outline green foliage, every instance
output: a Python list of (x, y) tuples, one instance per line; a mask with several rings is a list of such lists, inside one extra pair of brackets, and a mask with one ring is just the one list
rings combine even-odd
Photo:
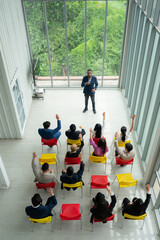
[[(71, 76), (80, 76), (85, 74), (85, 32), (84, 28), (85, 24), (84, 20), (85, 18), (85, 5), (84, 1), (66, 1), (67, 19), (68, 52), (69, 60), (69, 70)], [(125, 16), (126, 6), (126, 1), (108, 1), (107, 18), (106, 41), (104, 68), (104, 75), (110, 75), (114, 76), (119, 74), (119, 70), (123, 36)], [(62, 1), (54, 2), (56, 1), (50, 1), (46, 3), (47, 17), (47, 21), (49, 40), (52, 71), (54, 76), (59, 76), (63, 75), (62, 68), (63, 63), (67, 74), (66, 40), (64, 8), (64, 2)], [(105, 17), (106, 3), (102, 1), (87, 1), (87, 59), (87, 68), (93, 69), (95, 75), (102, 75), (103, 52), (104, 38)], [(35, 61), (39, 55), (39, 60), (36, 69), (36, 75), (43, 76), (50, 76), (50, 70), (49, 65), (46, 32), (44, 21), (43, 2), (34, 2), (25, 2), (25, 6), (30, 39), (34, 59)]]

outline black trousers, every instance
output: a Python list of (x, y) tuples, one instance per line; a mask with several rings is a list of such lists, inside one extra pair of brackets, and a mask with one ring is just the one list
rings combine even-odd
[(85, 94), (85, 107), (87, 110), (88, 106), (88, 102), (89, 96), (91, 98), (92, 106), (93, 110), (95, 110), (95, 94), (92, 94), (88, 95), (90, 94)]

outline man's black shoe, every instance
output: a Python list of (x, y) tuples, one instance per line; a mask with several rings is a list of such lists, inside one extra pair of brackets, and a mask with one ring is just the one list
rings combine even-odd
[(86, 107), (83, 111), (84, 114), (88, 109)]
[(96, 110), (93, 110), (93, 113), (96, 114)]

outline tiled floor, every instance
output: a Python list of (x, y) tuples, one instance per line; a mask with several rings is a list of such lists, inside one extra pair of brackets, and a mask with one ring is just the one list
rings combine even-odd
[[(121, 240), (157, 240), (157, 235), (156, 222), (150, 206), (147, 211), (148, 215), (143, 230), (140, 230), (140, 223), (136, 222), (126, 222), (122, 230), (121, 227), (122, 218), (120, 208), (122, 200), (125, 196), (132, 198), (132, 189), (125, 189), (121, 191), (114, 210), (115, 216), (115, 221), (114, 230), (109, 229), (111, 223), (103, 224), (99, 223), (95, 224), (94, 232), (92, 233), (89, 221), (90, 217), (89, 212), (91, 201), (89, 197), (89, 181), (92, 174), (103, 174), (104, 170), (103, 166), (93, 165), (88, 173), (88, 150), (89, 128), (94, 127), (95, 123), (102, 122), (102, 112), (106, 111), (106, 125), (105, 136), (107, 140), (108, 146), (110, 146), (114, 133), (119, 130), (122, 125), (130, 127), (129, 120), (126, 113), (121, 93), (119, 90), (98, 90), (96, 94), (96, 102), (97, 114), (95, 115), (92, 113), (90, 104), (89, 111), (84, 114), (82, 112), (84, 105), (84, 98), (81, 90), (74, 89), (70, 90), (60, 90), (46, 90), (44, 100), (37, 99), (33, 100), (32, 106), (25, 130), (24, 137), (22, 140), (0, 140), (0, 152), (8, 174), (11, 184), (9, 190), (0, 190), (0, 239), (7, 240), (31, 239), (36, 240), (47, 239), (64, 240), (81, 239), (90, 240), (114, 239)], [(50, 225), (35, 225), (33, 234), (31, 231), (28, 219), (24, 210), (27, 205), (30, 205), (30, 200), (32, 196), (36, 191), (35, 185), (33, 182), (34, 176), (32, 172), (31, 165), (32, 152), (36, 151), (40, 157), (41, 153), (40, 136), (38, 136), (37, 129), (42, 126), (43, 121), (48, 120), (52, 122), (53, 129), (56, 125), (55, 114), (58, 113), (62, 121), (62, 131), (60, 153), (59, 155), (60, 161), (58, 168), (58, 180), (61, 171), (64, 167), (63, 162), (66, 149), (66, 138), (64, 133), (71, 123), (75, 123), (77, 126), (82, 125), (85, 129), (87, 133), (85, 136), (84, 161), (86, 165), (83, 179), (85, 183), (84, 190), (84, 198), (80, 199), (80, 191), (72, 192), (67, 192), (65, 200), (62, 197), (62, 193), (59, 186), (57, 197), (58, 205), (54, 208), (57, 214), (54, 220), (54, 231), (52, 234)], [(62, 203), (80, 203), (83, 210), (82, 217), (83, 230), (80, 230), (79, 222), (64, 222), (61, 231), (59, 228), (59, 213)], [(133, 168), (133, 177), (139, 179), (137, 192), (137, 196), (145, 198), (145, 192), (141, 186), (142, 174), (140, 168), (139, 160), (135, 157), (135, 164)], [(109, 158), (106, 173), (109, 176), (111, 183), (114, 178), (113, 171)], [(40, 191), (45, 203), (48, 196), (46, 192)], [(117, 181), (112, 186), (114, 192), (117, 193)], [(127, 172), (127, 167), (119, 169), (119, 173), (123, 172)], [(45, 147), (46, 152), (51, 152), (52, 150)], [(75, 170), (79, 169), (75, 166)], [(97, 190), (92, 196), (96, 194)]]

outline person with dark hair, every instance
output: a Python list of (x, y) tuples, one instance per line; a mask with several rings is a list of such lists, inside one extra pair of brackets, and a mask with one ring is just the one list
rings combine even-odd
[(126, 160), (130, 160), (135, 157), (135, 153), (134, 153), (132, 144), (128, 143), (125, 144), (125, 150), (120, 150), (122, 149), (118, 147), (118, 142), (117, 140), (119, 135), (117, 131), (115, 134), (115, 145), (116, 149), (115, 154), (117, 157), (118, 158), (120, 158)]
[(87, 76), (84, 76), (81, 84), (81, 87), (85, 87), (84, 88), (83, 92), (85, 96), (85, 107), (83, 111), (84, 114), (88, 109), (88, 100), (90, 96), (92, 103), (93, 113), (96, 114), (95, 103), (95, 92), (98, 86), (98, 82), (96, 77), (94, 76), (92, 76), (92, 70), (90, 69), (88, 69), (87, 74)]
[(103, 114), (103, 125), (102, 125), (98, 123), (95, 125), (93, 134), (93, 138), (99, 138), (103, 137), (105, 126), (105, 112), (103, 112), (102, 116)]
[(46, 206), (42, 205), (42, 199), (40, 195), (41, 194), (35, 193), (31, 200), (32, 202), (32, 206), (27, 206), (25, 210), (27, 215), (32, 218), (38, 219), (43, 218), (50, 216), (53, 216), (52, 211), (53, 208), (57, 205), (57, 201), (52, 188), (51, 188), (47, 190), (49, 192), (50, 196), (47, 201), (45, 205)]
[(74, 158), (79, 157), (81, 152), (84, 145), (83, 139), (81, 134), (80, 133), (81, 145), (79, 147), (75, 144), (72, 144), (70, 148), (71, 148), (71, 151), (69, 151), (66, 153), (66, 157), (70, 158)]
[(83, 129), (81, 125), (80, 127), (81, 131), (77, 130), (76, 131), (76, 127), (75, 124), (71, 124), (70, 127), (70, 129), (65, 132), (65, 135), (70, 139), (74, 140), (78, 140), (80, 137), (81, 134), (82, 136), (82, 137), (86, 134), (84, 129)]
[(49, 139), (53, 139), (53, 138), (58, 140), (61, 134), (61, 132), (59, 131), (61, 128), (61, 121), (58, 114), (56, 114), (57, 124), (57, 128), (53, 129), (50, 129), (50, 127), (51, 123), (49, 121), (45, 121), (43, 124), (43, 127), (45, 128), (40, 128), (39, 127), (38, 132), (41, 137), (41, 138), (49, 140)]
[(54, 182), (56, 181), (56, 177), (54, 173), (54, 169), (49, 170), (49, 165), (48, 163), (44, 163), (42, 166), (41, 171), (37, 165), (36, 166), (35, 160), (37, 156), (36, 152), (33, 152), (32, 164), (32, 168), (35, 176), (35, 178), (34, 182), (45, 183), (49, 183)]
[(106, 140), (104, 138), (100, 138), (98, 142), (98, 145), (94, 142), (93, 137), (93, 131), (91, 127), (90, 130), (90, 143), (93, 147), (94, 148), (94, 152), (93, 155), (96, 156), (104, 156), (109, 150), (107, 146)]
[(92, 199), (94, 205), (90, 210), (90, 211), (92, 214), (90, 220), (90, 221), (93, 225), (93, 218), (104, 223), (107, 223), (107, 218), (109, 218), (112, 214), (113, 209), (115, 206), (116, 202), (116, 198), (114, 194), (111, 190), (111, 187), (109, 186), (107, 186), (107, 190), (109, 193), (111, 197), (111, 201), (110, 205), (106, 199), (105, 200), (105, 195), (100, 192), (97, 193), (96, 197)]
[[(60, 177), (60, 181), (62, 182), (61, 187), (62, 190), (63, 188), (63, 183), (66, 183), (73, 184), (77, 182), (82, 181), (82, 177), (84, 170), (85, 164), (84, 164), (82, 159), (82, 155), (80, 155), (81, 161), (80, 168), (78, 172), (76, 173), (74, 173), (74, 170), (72, 166), (69, 166), (66, 171), (64, 168), (62, 171), (62, 175)], [(73, 188), (73, 190), (75, 190), (78, 188)], [(67, 188), (65, 189), (69, 190), (71, 189)]]
[(151, 197), (150, 189), (150, 185), (148, 184), (147, 183), (146, 188), (147, 192), (146, 199), (143, 203), (143, 200), (140, 198), (133, 198), (132, 202), (129, 202), (131, 201), (127, 198), (124, 198), (122, 204), (122, 214), (123, 216), (125, 212), (126, 213), (134, 216), (138, 216), (142, 215), (146, 213), (146, 210), (149, 204)]
[(124, 126), (121, 127), (121, 133), (119, 137), (118, 135), (118, 141), (121, 141), (126, 142), (124, 141), (129, 140), (130, 132), (131, 134), (134, 128), (134, 124), (136, 115), (135, 113), (132, 117), (132, 125), (130, 130), (127, 134), (127, 128)]

